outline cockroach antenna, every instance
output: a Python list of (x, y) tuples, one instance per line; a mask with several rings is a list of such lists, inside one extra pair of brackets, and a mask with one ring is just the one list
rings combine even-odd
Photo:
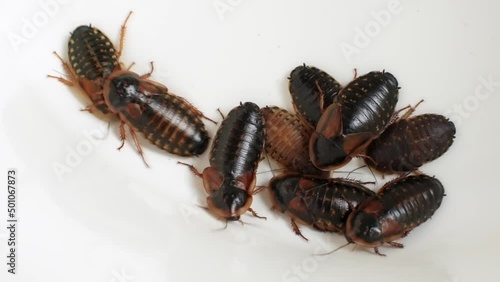
[(316, 256), (320, 256), (329, 255), (351, 244), (353, 244), (349, 242), (345, 244), (327, 253), (319, 254), (315, 254)]

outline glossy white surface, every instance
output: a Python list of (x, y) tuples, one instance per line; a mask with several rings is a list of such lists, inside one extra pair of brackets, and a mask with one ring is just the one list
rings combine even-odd
[[(3, 1), (0, 10), (2, 64), (0, 75), (2, 83), (0, 125), (1, 175), (11, 166), (19, 170), (18, 275), (6, 274), (7, 232), (4, 226), (6, 215), (6, 184), (0, 184), (0, 281), (128, 281), (424, 281), (441, 282), (498, 281), (500, 254), (500, 224), (497, 217), (500, 195), (498, 172), (500, 65), (499, 3), (494, 1), (245, 1), (241, 0), (177, 1), (40, 1)], [(142, 142), (151, 169), (145, 168), (131, 141), (118, 153), (120, 143), (116, 122), (107, 131), (107, 123), (79, 110), (89, 103), (67, 87), (45, 77), (63, 70), (51, 51), (66, 55), (69, 32), (79, 25), (92, 23), (117, 43), (120, 26), (129, 10), (135, 11), (129, 22), (123, 60), (127, 64), (135, 62), (134, 70), (141, 73), (149, 71), (149, 62), (154, 60), (156, 69), (152, 78), (168, 86), (171, 91), (188, 99), (208, 116), (220, 120), (217, 109), (227, 112), (241, 101), (253, 101), (261, 106), (276, 105), (292, 110), (287, 85), (287, 76), (294, 67), (305, 62), (327, 71), (343, 84), (349, 82), (356, 67), (360, 74), (384, 69), (396, 75), (401, 87), (399, 107), (426, 99), (416, 113), (438, 113), (448, 115), (457, 125), (456, 143), (441, 159), (422, 167), (422, 171), (440, 178), (448, 195), (434, 217), (403, 239), (404, 249), (382, 248), (385, 258), (373, 255), (371, 250), (349, 247), (329, 256), (313, 256), (333, 249), (346, 242), (341, 236), (317, 232), (307, 227), (301, 227), (308, 243), (292, 233), (287, 217), (271, 210), (267, 191), (255, 196), (253, 206), (267, 221), (244, 215), (246, 225), (231, 223), (223, 231), (224, 224), (197, 206), (206, 204), (201, 181), (175, 162), (181, 159)], [(257, 183), (264, 186), (272, 176), (266, 162), (261, 162)], [(208, 163), (208, 151), (198, 159), (183, 159), (202, 170)], [(58, 176), (52, 167), (56, 164), (67, 165), (70, 171)], [(70, 150), (85, 150), (81, 159), (67, 159)], [(355, 160), (345, 170), (357, 167), (362, 162)], [(369, 180), (370, 174), (365, 170), (358, 177)], [(217, 127), (206, 123), (212, 137)], [(94, 134), (104, 136), (101, 141), (90, 137)], [(354, 53), (349, 55), (342, 50), (349, 47)], [(47, 8), (39, 3), (57, 3)]]

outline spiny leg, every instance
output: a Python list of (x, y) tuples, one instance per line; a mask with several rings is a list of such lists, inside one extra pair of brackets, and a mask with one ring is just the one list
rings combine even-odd
[(201, 178), (203, 177), (202, 173), (201, 173), (192, 165), (178, 161), (177, 164), (184, 165), (188, 167), (193, 173), (194, 174), (199, 177)]
[(404, 248), (404, 245), (400, 243), (392, 241), (391, 242), (387, 242), (387, 244), (391, 245), (393, 247), (400, 248)]
[(119, 128), (120, 132), (120, 138), (122, 142), (120, 146), (116, 149), (120, 150), (122, 149), (125, 143), (126, 137), (125, 127), (125, 123), (121, 121), (120, 124)]
[(140, 76), (141, 79), (145, 79), (149, 78), (152, 74), (154, 70), (154, 65), (153, 61), (150, 62), (151, 68), (150, 72), (149, 72), (145, 74)]
[(301, 233), (301, 232), (296, 222), (292, 219), (291, 218), (291, 223), (293, 230), (295, 233), (295, 234), (300, 236), (307, 241), (309, 240)]
[(422, 102), (424, 102), (423, 98), (422, 100), (421, 100), (414, 106), (410, 106), (410, 109), (403, 115), (401, 119), (405, 119), (409, 117), (416, 109)]
[[(424, 102), (424, 100), (422, 99), (414, 106), (409, 105), (395, 112), (393, 119), (394, 121), (406, 119), (411, 115), (422, 102)], [(400, 113), (405, 110), (407, 110), (404, 115), (399, 118), (398, 117), (399, 113)]]
[(133, 129), (134, 128), (129, 127), (129, 130), (138, 152), (140, 155), (145, 165), (149, 168), (149, 166), (145, 159), (142, 149), (142, 147), (140, 145), (135, 132)]
[(121, 27), (120, 34), (119, 49), (117, 54), (118, 60), (120, 59), (123, 49), (125, 36), (126, 30), (126, 25), (132, 13), (132, 11), (130, 11)]
[(260, 216), (251, 208), (249, 208), (248, 211), (252, 213), (253, 216), (258, 218), (267, 220), (267, 218), (262, 216)]
[(57, 79), (60, 83), (67, 85), (69, 87), (73, 87), (74, 85), (74, 83), (69, 80), (66, 79), (60, 76), (47, 75), (48, 79), (49, 78)]
[(62, 77), (59, 77), (51, 75), (47, 75), (47, 77), (56, 79), (60, 82), (70, 87), (75, 86), (73, 85), (78, 84), (78, 80), (68, 64), (57, 52), (53, 51), (53, 53), (60, 61), (66, 74), (69, 76), (69, 80)]

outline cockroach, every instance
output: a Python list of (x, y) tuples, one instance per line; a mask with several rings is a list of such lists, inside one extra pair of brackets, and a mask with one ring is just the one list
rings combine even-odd
[(384, 173), (405, 172), (416, 170), (424, 164), (438, 158), (446, 152), (452, 146), (456, 130), (454, 124), (443, 116), (435, 114), (429, 114), (419, 115), (408, 118), (414, 110), (412, 107), (405, 115), (387, 127), (385, 131), (367, 147), (365, 160), (371, 166)]
[(122, 53), (126, 28), (126, 24), (132, 12), (130, 12), (127, 17), (121, 28), (119, 46), (118, 52), (111, 41), (105, 34), (95, 27), (83, 25), (76, 28), (71, 34), (68, 44), (68, 52), (69, 64), (65, 60), (55, 52), (54, 53), (60, 60), (69, 79), (49, 75), (49, 77), (58, 79), (61, 82), (69, 86), (79, 85), (85, 92), (93, 103), (84, 110), (91, 112), (95, 109), (104, 114), (108, 114), (110, 112), (104, 100), (103, 93), (104, 83), (111, 73), (118, 71), (122, 69), (119, 59)]
[(393, 241), (406, 236), (413, 229), (429, 219), (440, 206), (445, 195), (444, 187), (438, 179), (422, 174), (398, 178), (386, 184), (378, 191), (377, 195), (369, 198), (362, 202), (347, 218), (345, 237), (349, 243), (355, 243), (367, 247), (372, 247), (378, 255), (382, 255), (377, 248), (385, 243), (402, 249), (403, 245)]
[(265, 123), (266, 138), (265, 143), (265, 153), (269, 156), (285, 167), (288, 171), (299, 172), (303, 174), (318, 175), (328, 177), (330, 173), (317, 169), (311, 162), (309, 158), (308, 145), (312, 130), (307, 126), (302, 123), (298, 116), (278, 107), (265, 107), (261, 109)]
[(309, 152), (311, 160), (316, 167), (323, 170), (333, 170), (346, 164), (352, 158), (364, 151), (369, 143), (383, 132), (393, 118), (395, 107), (398, 100), (399, 87), (396, 78), (388, 72), (381, 72), (375, 71), (356, 78), (340, 91), (335, 100), (323, 113), (311, 137), (309, 145)]
[(289, 91), (291, 95), (295, 111), (303, 120), (313, 128), (314, 128), (319, 120), (322, 113), (330, 104), (332, 104), (335, 97), (341, 89), (341, 85), (331, 76), (327, 73), (313, 66), (306, 66), (305, 64), (295, 68), (291, 73), (289, 79)]
[(119, 49), (117, 52), (108, 37), (95, 27), (87, 26), (79, 26), (71, 35), (68, 46), (69, 63), (65, 62), (58, 54), (54, 52), (61, 61), (64, 69), (68, 75), (70, 80), (59, 77), (50, 76), (70, 86), (77, 84), (84, 90), (94, 103), (86, 109), (91, 112), (96, 109), (105, 114), (110, 113), (120, 118), (120, 135), (122, 143), (118, 149), (122, 148), (126, 139), (125, 124), (129, 127), (131, 135), (139, 153), (147, 167), (142, 150), (135, 133), (137, 131), (142, 133), (144, 137), (160, 148), (174, 154), (182, 156), (197, 156), (204, 152), (208, 145), (209, 138), (201, 117), (208, 119), (198, 110), (184, 99), (169, 92), (166, 86), (147, 79), (153, 72), (153, 64), (151, 63), (151, 72), (141, 76), (127, 70), (123, 70), (119, 61), (123, 48), (126, 24), (132, 12), (130, 12), (121, 28)]
[(186, 100), (169, 92), (166, 86), (140, 76), (130, 71), (114, 71), (105, 82), (104, 89), (104, 100), (111, 112), (118, 115), (121, 121), (120, 128), (120, 134), (123, 146), (125, 139), (125, 124), (129, 126), (131, 134), (142, 157), (142, 151), (135, 136), (135, 131), (141, 132), (145, 138), (163, 150), (181, 156), (196, 156), (202, 154), (208, 146), (209, 137), (202, 121), (203, 114)]
[(252, 196), (259, 191), (255, 187), (257, 167), (264, 147), (265, 135), (264, 119), (258, 106), (250, 101), (232, 109), (224, 119), (215, 136), (210, 153), (209, 166), (201, 173), (190, 164), (180, 163), (189, 167), (194, 174), (202, 178), (205, 190), (208, 194), (207, 201), (208, 209), (216, 215), (230, 221), (239, 220), (241, 215), (247, 211), (251, 212), (254, 216), (259, 217), (255, 211), (251, 208)]
[(311, 176), (306, 176), (296, 173), (285, 173), (272, 178), (269, 184), (269, 188), (274, 208), (283, 213), (287, 213), (291, 218), (291, 224), (295, 233), (307, 240), (301, 233), (296, 221), (308, 225), (312, 225), (316, 230), (335, 232), (343, 234), (345, 231), (345, 224), (348, 216), (361, 202), (370, 197), (376, 194), (364, 186), (360, 182), (339, 178), (327, 178)]

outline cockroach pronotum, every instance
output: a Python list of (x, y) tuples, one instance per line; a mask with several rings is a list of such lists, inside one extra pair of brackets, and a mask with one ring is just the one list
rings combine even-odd
[(367, 198), (376, 194), (358, 182), (340, 178), (326, 178), (301, 175), (297, 173), (285, 173), (272, 178), (269, 184), (269, 189), (274, 207), (283, 213), (287, 213), (291, 218), (291, 222), (294, 232), (307, 240), (301, 233), (296, 221), (304, 224), (311, 225), (317, 230), (344, 233), (346, 220), (351, 211)]
[(126, 24), (132, 12), (130, 12), (122, 26), (120, 35), (119, 50), (117, 51), (110, 40), (105, 34), (95, 27), (82, 25), (76, 28), (71, 34), (68, 44), (68, 50), (69, 64), (62, 59), (55, 51), (54, 54), (59, 58), (69, 79), (49, 75), (48, 77), (55, 78), (61, 82), (69, 86), (79, 85), (85, 92), (93, 103), (85, 109), (92, 113), (95, 108), (103, 114), (108, 114), (109, 110), (103, 98), (103, 92), (104, 84), (109, 75), (114, 72), (122, 69), (119, 59), (122, 52), (126, 27)]
[(385, 243), (402, 249), (403, 245), (393, 241), (406, 236), (413, 229), (429, 219), (441, 205), (445, 192), (443, 186), (439, 180), (433, 177), (421, 174), (421, 175), (402, 177), (389, 182), (380, 189), (376, 196), (368, 198), (359, 205), (349, 216), (347, 220), (345, 236), (349, 243), (355, 243), (367, 247), (372, 247), (377, 254), (381, 255), (377, 248)]
[(202, 178), (205, 189), (208, 194), (207, 201), (208, 209), (216, 215), (230, 221), (239, 220), (241, 215), (247, 211), (251, 212), (254, 216), (259, 217), (251, 207), (253, 193), (257, 193), (255, 189), (256, 173), (257, 167), (260, 160), (264, 145), (265, 137), (264, 119), (258, 106), (250, 101), (232, 109), (224, 119), (215, 136), (210, 155), (210, 165), (201, 173), (192, 166), (184, 163), (179, 163), (189, 166), (193, 173)]
[(261, 109), (265, 123), (266, 138), (265, 145), (266, 154), (279, 163), (284, 166), (287, 171), (296, 172), (311, 175), (318, 175), (328, 177), (330, 173), (317, 169), (311, 162), (309, 158), (308, 145), (312, 130), (306, 125), (302, 123), (298, 116), (278, 107), (265, 107)]
[(341, 89), (341, 85), (331, 76), (327, 73), (315, 67), (307, 66), (305, 64), (295, 68), (291, 73), (289, 79), (289, 89), (296, 113), (309, 125), (314, 128), (319, 120), (322, 113), (330, 104), (332, 104), (335, 97)]
[(120, 119), (120, 134), (122, 141), (122, 147), (125, 140), (125, 123), (130, 127), (130, 132), (142, 157), (142, 151), (135, 137), (135, 131), (141, 132), (145, 138), (163, 150), (181, 156), (196, 156), (202, 154), (207, 147), (209, 139), (207, 132), (201, 119), (204, 115), (186, 100), (169, 92), (166, 86), (144, 78), (130, 71), (116, 71), (109, 76), (104, 87), (104, 99), (111, 112), (117, 114)]
[(438, 158), (446, 152), (452, 144), (456, 131), (454, 124), (442, 115), (430, 114), (419, 115), (408, 118), (414, 110), (412, 107), (405, 115), (387, 127), (385, 131), (376, 139), (372, 141), (365, 152), (366, 156), (365, 159), (368, 164), (378, 170), (385, 173), (414, 171), (424, 164)]
[(334, 102), (324, 111), (311, 137), (309, 151), (311, 160), (316, 167), (323, 170), (332, 170), (346, 164), (352, 158), (364, 151), (369, 143), (383, 132), (393, 118), (395, 106), (398, 100), (398, 82), (392, 74), (385, 72), (371, 72), (355, 79), (342, 89), (336, 97)]

